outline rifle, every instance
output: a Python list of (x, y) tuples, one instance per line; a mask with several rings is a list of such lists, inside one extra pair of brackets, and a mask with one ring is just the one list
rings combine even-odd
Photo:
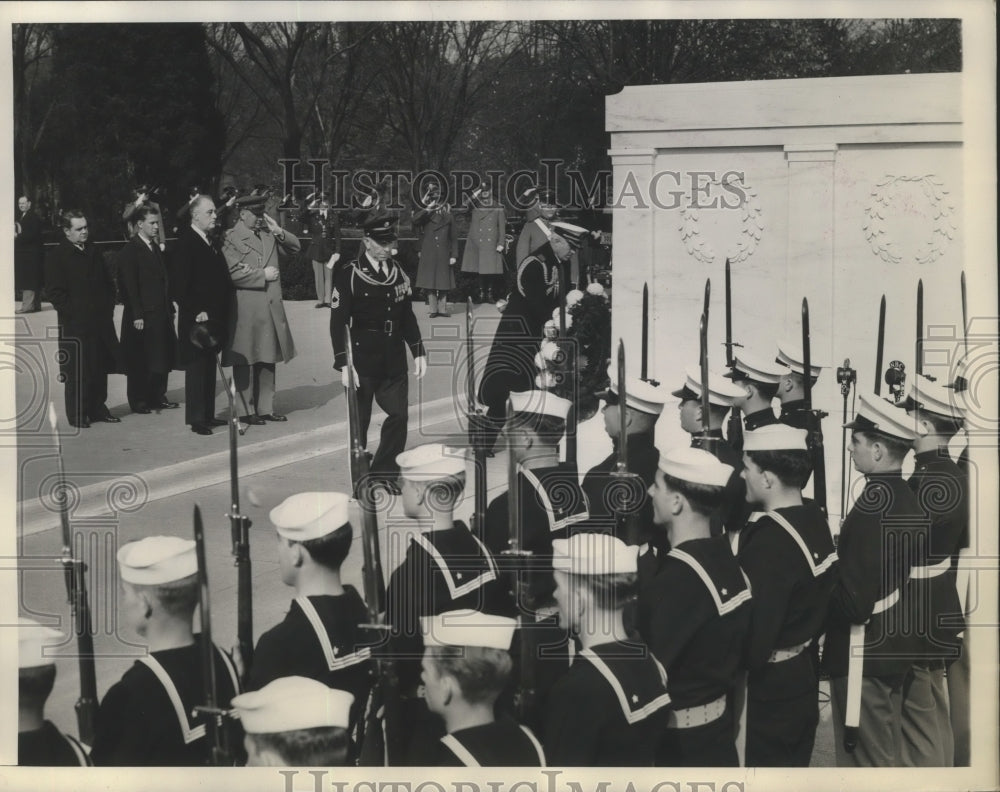
[[(567, 336), (566, 323), (566, 303), (565, 296), (569, 282), (569, 260), (560, 262), (559, 274), (560, 282), (559, 313), (559, 337), (568, 345), (566, 374), (567, 382), (576, 384), (576, 353), (575, 346), (571, 345)], [(566, 460), (575, 466), (577, 459), (576, 408), (578, 398), (574, 392), (572, 400), (573, 405), (570, 409), (566, 419)]]
[(916, 318), (916, 326), (915, 371), (918, 376), (923, 373), (923, 286), (922, 279), (919, 279), (917, 289)]
[(77, 638), (80, 685), (80, 695), (74, 706), (80, 740), (87, 745), (93, 745), (97, 704), (96, 672), (91, 618), (86, 585), (86, 562), (81, 558), (74, 557), (74, 541), (69, 520), (68, 491), (65, 475), (61, 444), (54, 405), (49, 402), (48, 418), (56, 441), (58, 470), (58, 495), (56, 499), (59, 506), (63, 542), (61, 558), (74, 632)]
[(245, 683), (252, 665), (254, 648), (253, 639), (252, 588), (249, 531), (252, 523), (249, 517), (242, 514), (240, 508), (237, 445), (237, 434), (242, 435), (245, 430), (239, 420), (235, 404), (235, 383), (227, 381), (219, 366), (223, 381), (228, 386), (226, 390), (229, 404), (230, 492), (231, 509), (227, 516), (230, 520), (232, 551), (237, 572), (237, 643), (243, 666), (243, 682)]
[(636, 507), (641, 503), (645, 489), (641, 477), (628, 471), (628, 438), (626, 422), (627, 398), (625, 349), (624, 342), (620, 338), (617, 355), (617, 365), (619, 428), (616, 467), (612, 475), (616, 480), (619, 496), (612, 500), (615, 513), (616, 535), (628, 542), (639, 544), (638, 538), (642, 527), (637, 524), (638, 511)]
[(886, 303), (886, 298), (884, 293), (881, 298), (879, 314), (877, 341), (876, 372), (874, 380), (874, 391), (876, 396), (880, 396), (881, 385), (885, 335)]
[(710, 289), (710, 280), (706, 280), (704, 304), (699, 327), (699, 337), (700, 353), (699, 357), (701, 390), (701, 405), (704, 448), (708, 450), (710, 439), (710, 411), (708, 354), (707, 335)]
[(194, 715), (206, 714), (206, 730), (211, 752), (211, 765), (216, 766), (232, 766), (233, 762), (227, 739), (227, 731), (221, 719), (225, 712), (219, 708), (211, 625), (210, 606), (203, 524), (199, 505), (194, 505), (194, 534), (198, 571), (199, 593), (199, 606), (201, 622), (201, 652), (203, 693), (205, 705), (194, 707)]
[[(347, 396), (350, 439), (350, 464), (353, 495), (359, 506), (362, 520), (363, 582), (368, 622), (360, 626), (376, 633), (381, 640), (388, 633), (385, 619), (386, 597), (385, 580), (381, 562), (377, 518), (375, 510), (369, 466), (369, 457), (361, 442), (361, 430), (350, 327), (345, 327), (346, 364), (348, 375)], [(359, 762), (362, 766), (380, 766), (389, 764), (389, 739), (395, 736), (395, 705), (398, 697), (395, 671), (391, 658), (382, 653), (376, 653), (377, 677), (371, 691), (364, 719), (358, 726)]]
[[(850, 360), (845, 358), (843, 366), (837, 369), (837, 381), (840, 386), (843, 402), (843, 424), (848, 423), (848, 398), (852, 388), (856, 384), (857, 372), (850, 365)], [(840, 523), (842, 526), (846, 513), (847, 496), (846, 485), (848, 476), (847, 453), (847, 433), (845, 429), (842, 433), (842, 446), (841, 461), (842, 465), (840, 509)]]
[[(732, 341), (732, 305), (731, 282), (731, 266), (728, 257), (725, 262), (725, 298), (726, 366), (732, 371), (735, 362), (733, 348), (741, 345)], [(727, 428), (727, 437), (729, 444), (738, 451), (742, 451), (743, 443), (743, 424), (740, 414), (740, 407), (733, 406), (730, 412)]]
[(468, 437), (473, 451), (474, 461), (474, 513), (471, 527), (473, 534), (480, 537), (484, 535), (487, 505), (486, 458), (486, 449), (484, 444), (485, 430), (485, 417), (477, 407), (475, 395), (474, 348), (472, 330), (473, 300), (468, 296), (466, 311), (466, 345), (467, 377), (466, 381), (467, 401)]
[(827, 515), (825, 464), (821, 419), (827, 415), (821, 411), (814, 410), (812, 404), (812, 387), (809, 314), (807, 298), (803, 297), (802, 305), (803, 384), (805, 408), (807, 412), (808, 428), (808, 444), (813, 464), (814, 498), (815, 504)]
[(641, 348), (641, 359), (640, 379), (646, 382), (650, 382), (648, 375), (648, 342), (649, 320), (649, 295), (648, 284), (644, 282), (642, 300)]
[[(968, 361), (968, 322), (967, 299), (966, 281), (965, 272), (962, 271), (960, 280), (961, 296), (962, 322), (962, 334), (964, 354), (964, 359)], [(954, 382), (953, 387), (957, 393), (968, 389), (968, 383), (964, 375), (957, 375)]]

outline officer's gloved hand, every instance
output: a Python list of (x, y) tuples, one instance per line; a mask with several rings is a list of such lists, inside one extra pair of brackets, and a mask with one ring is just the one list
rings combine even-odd
[(335, 264), (340, 258), (340, 253), (334, 253), (326, 264), (326, 268), (332, 270)]
[[(348, 367), (345, 365), (341, 370), (341, 376), (342, 384), (345, 388), (349, 386), (348, 371)], [(358, 381), (358, 375), (356, 370), (351, 367), (353, 371), (354, 379), (355, 383), (359, 382)]]
[(426, 373), (427, 367), (427, 363), (426, 356), (419, 356), (414, 359), (415, 367), (415, 371), (414, 373), (417, 380), (422, 379)]

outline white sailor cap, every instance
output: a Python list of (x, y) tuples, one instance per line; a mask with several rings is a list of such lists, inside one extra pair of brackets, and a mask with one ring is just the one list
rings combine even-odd
[[(657, 415), (661, 413), (666, 399), (668, 395), (664, 389), (636, 377), (626, 376), (626, 406), (648, 414)], [(609, 386), (607, 390), (597, 395), (606, 399), (611, 395), (610, 402), (618, 403), (619, 390), (617, 383), (617, 367), (613, 366), (608, 368)]]
[[(732, 406), (733, 399), (745, 395), (743, 389), (737, 387), (731, 381), (719, 374), (709, 371), (708, 382), (710, 404), (721, 406)], [(699, 367), (689, 367), (685, 368), (686, 378), (685, 384), (680, 388), (671, 392), (671, 395), (684, 401), (701, 399), (701, 376)]]
[(459, 609), (421, 618), (421, 628), (425, 646), (445, 646), (493, 648), (505, 650), (509, 649), (517, 622), (511, 618), (483, 613), (470, 609)]
[(18, 631), (18, 668), (27, 668), (54, 665), (55, 659), (50, 650), (53, 646), (62, 644), (65, 640), (65, 636), (59, 631), (50, 627), (42, 625), (30, 618), (20, 617)]
[(173, 582), (196, 574), (198, 569), (194, 540), (173, 536), (152, 536), (129, 543), (119, 549), (117, 555), (122, 580), (137, 585), (158, 585)]
[(743, 451), (750, 451), (807, 450), (807, 433), (805, 429), (797, 428), (781, 423), (769, 424), (744, 433)]
[(743, 350), (735, 354), (733, 365), (727, 377), (733, 380), (741, 380), (746, 379), (757, 382), (775, 384), (779, 383), (782, 376), (787, 373), (788, 367), (777, 363), (774, 359), (763, 358)]
[(316, 680), (299, 676), (277, 678), (258, 690), (241, 694), (232, 699), (232, 706), (246, 733), (254, 734), (270, 734), (321, 727), (333, 727), (348, 728), (350, 708), (354, 700), (354, 695), (343, 690), (331, 688)]
[[(778, 343), (778, 351), (776, 362), (788, 368), (793, 372), (800, 375), (804, 374), (803, 352), (801, 341), (786, 339)], [(810, 363), (811, 376), (814, 378), (818, 377), (821, 371), (827, 364), (818, 364), (815, 358), (811, 358)]]
[(609, 534), (585, 532), (572, 535), (567, 539), (556, 539), (552, 541), (553, 559), (553, 569), (579, 575), (599, 575), (637, 573), (638, 546), (627, 545), (621, 540)]
[(722, 462), (709, 452), (701, 449), (686, 447), (678, 447), (660, 454), (658, 466), (662, 472), (675, 478), (692, 483), (723, 487), (727, 484), (735, 468)]
[(466, 467), (466, 452), (462, 449), (451, 448), (439, 443), (431, 443), (418, 446), (397, 455), (396, 460), (402, 477), (412, 480), (421, 480), (430, 481), (464, 474)]
[(279, 535), (287, 539), (301, 542), (319, 538), (328, 535), (349, 522), (349, 510), (350, 496), (343, 493), (328, 491), (299, 493), (289, 497), (270, 511), (269, 518)]
[(911, 442), (916, 439), (916, 432), (912, 425), (913, 421), (904, 414), (891, 402), (873, 394), (863, 394), (860, 395), (861, 405), (853, 421), (844, 424), (844, 428), (861, 431), (875, 432), (890, 436), (907, 442)]
[(512, 408), (514, 413), (524, 413), (557, 418), (565, 421), (572, 404), (569, 400), (558, 396), (546, 390), (532, 390), (528, 391), (514, 391), (510, 393)]
[(964, 408), (957, 403), (958, 398), (954, 389), (941, 385), (922, 374), (917, 374), (912, 379), (910, 392), (901, 406), (909, 412), (918, 409), (958, 421), (964, 419)]

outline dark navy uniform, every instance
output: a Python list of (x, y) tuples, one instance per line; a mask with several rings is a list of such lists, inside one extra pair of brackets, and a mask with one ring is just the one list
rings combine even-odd
[(326, 263), (334, 253), (340, 253), (341, 247), (341, 236), (339, 219), (336, 212), (331, 209), (326, 210), (325, 216), (323, 210), (305, 208), (299, 218), (303, 228), (307, 230), (310, 237), (310, 243), (306, 253), (311, 260)]
[(382, 427), (380, 444), (371, 463), (371, 472), (395, 475), (399, 470), (394, 458), (405, 448), (408, 417), (408, 380), (406, 345), (415, 358), (425, 355), (419, 328), (412, 309), (410, 280), (394, 259), (386, 260), (387, 274), (381, 275), (365, 252), (356, 260), (349, 263), (337, 275), (332, 296), (330, 329), (334, 353), (334, 366), (339, 372), (347, 362), (343, 329), (351, 327), (354, 366), (358, 374), (358, 400), (362, 444), (366, 445), (373, 398), (388, 415)]
[[(660, 453), (655, 447), (653, 433), (628, 435), (628, 457), (626, 465), (628, 471), (640, 477), (644, 485), (641, 502), (636, 510), (634, 520), (638, 526), (652, 526), (652, 503), (648, 496), (648, 489), (653, 483)], [(587, 498), (591, 521), (613, 526), (615, 517), (605, 497), (605, 489), (613, 480), (613, 474), (617, 467), (617, 441), (614, 441), (616, 450), (587, 473), (582, 483), (582, 488)], [(621, 537), (627, 543), (631, 537)], [(641, 543), (648, 539), (643, 537)]]
[(752, 511), (746, 503), (746, 485), (740, 474), (743, 465), (741, 454), (733, 448), (723, 436), (721, 429), (711, 429), (707, 437), (702, 433), (691, 435), (691, 447), (702, 449), (711, 453), (721, 462), (732, 467), (733, 471), (725, 487), (724, 502), (716, 513), (712, 515), (711, 528), (713, 535), (719, 535), (724, 531), (740, 531)]
[(880, 697), (862, 695), (859, 740), (851, 761), (863, 766), (890, 766), (899, 761), (893, 723), (900, 720), (897, 701), (912, 664), (924, 643), (911, 621), (915, 604), (902, 596), (914, 561), (914, 549), (926, 543), (925, 519), (916, 498), (897, 472), (868, 475), (864, 490), (842, 524), (838, 545), (838, 562), (828, 615), (823, 666), (831, 678), (835, 716), (836, 743), (839, 752), (845, 709), (849, 655), (852, 626), (857, 625), (855, 632), (863, 631), (863, 678), (873, 678), (868, 689), (881, 691)]
[[(200, 637), (196, 637), (196, 643), (188, 646), (151, 653), (136, 662), (108, 691), (98, 708), (92, 757), (96, 766), (196, 766), (209, 764), (211, 751), (203, 718), (191, 718), (192, 708), (204, 702)], [(216, 647), (215, 666), (218, 706), (228, 708), (231, 700), (239, 691), (237, 672), (230, 657)]]
[(546, 759), (542, 748), (534, 734), (526, 727), (518, 724), (509, 718), (502, 716), (492, 723), (455, 731), (442, 737), (427, 761), (418, 762), (428, 766), (455, 767), (498, 766), (505, 767), (546, 767)]
[(771, 425), (779, 422), (772, 409), (769, 407), (743, 416), (743, 425), (745, 431), (753, 431), (767, 425)]
[(368, 621), (366, 606), (353, 586), (344, 586), (344, 594), (300, 597), (293, 600), (284, 620), (263, 634), (258, 641), (247, 681), (247, 690), (256, 690), (281, 677), (300, 676), (318, 680), (329, 687), (348, 691), (355, 696), (351, 717), (352, 726), (363, 709), (372, 681), (371, 648), (365, 645), (358, 625)]
[(738, 766), (733, 711), (728, 701), (734, 690), (743, 661), (751, 614), (751, 590), (726, 538), (719, 536), (685, 541), (663, 558), (657, 578), (645, 593), (646, 601), (641, 604), (644, 636), (649, 647), (666, 670), (672, 709), (657, 753), (657, 766)]
[(753, 515), (739, 536), (736, 549), (739, 562), (752, 585), (752, 617), (747, 657), (748, 670), (746, 766), (809, 766), (818, 720), (818, 673), (815, 641), (823, 632), (833, 579), (832, 569), (837, 557), (825, 515), (812, 502)]
[(802, 429), (810, 429), (810, 419), (809, 412), (806, 408), (804, 399), (782, 402), (780, 415), (778, 421), (791, 427)]
[(584, 649), (578, 654), (569, 670), (551, 689), (547, 706), (548, 712), (544, 741), (549, 762), (559, 766), (653, 766), (656, 747), (666, 726), (667, 706), (670, 702), (666, 686), (666, 672), (644, 644), (610, 642)]
[(40, 729), (18, 732), (18, 766), (94, 766), (82, 744), (75, 738), (59, 731), (55, 725), (46, 719)]

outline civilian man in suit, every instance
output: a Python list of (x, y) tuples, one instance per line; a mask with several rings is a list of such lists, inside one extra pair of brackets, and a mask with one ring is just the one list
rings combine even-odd
[[(288, 362), (294, 358), (296, 351), (284, 309), (278, 267), (278, 250), (295, 254), (301, 249), (298, 238), (278, 225), (264, 210), (267, 195), (257, 194), (237, 199), (240, 216), (233, 228), (226, 233), (222, 248), (236, 292), (235, 313), (230, 322), (229, 343), (223, 356), (223, 363), (233, 366), (233, 376), (247, 414), (242, 417), (244, 423), (261, 426), (267, 421), (284, 422), (286, 417), (274, 411), (275, 369), (276, 362)], [(248, 406), (253, 402), (253, 414)]]
[(158, 212), (148, 205), (137, 210), (135, 217), (137, 233), (117, 255), (116, 265), (120, 275), (124, 305), (122, 324), (122, 345), (126, 361), (128, 402), (133, 412), (148, 415), (152, 409), (175, 409), (179, 405), (166, 399), (168, 376), (174, 365), (176, 349), (176, 338), (173, 325), (174, 308), (169, 296), (167, 272), (163, 254), (155, 240), (159, 235), (161, 218)]
[(61, 372), (65, 379), (65, 401), (67, 418), (73, 427), (89, 429), (91, 422), (119, 423), (120, 419), (112, 415), (105, 404), (107, 396), (107, 374), (122, 371), (119, 343), (114, 324), (115, 290), (113, 276), (102, 255), (94, 246), (87, 244), (90, 235), (87, 220), (81, 211), (69, 210), (63, 214), (61, 223), (65, 239), (49, 256), (46, 262), (45, 276), (49, 296), (57, 311), (60, 337)]
[(217, 222), (216, 206), (208, 195), (201, 195), (191, 205), (189, 226), (180, 232), (174, 251), (174, 298), (178, 306), (178, 364), (185, 366), (185, 421), (196, 434), (212, 435), (212, 427), (225, 425), (226, 421), (215, 419), (216, 358), (213, 350), (199, 348), (190, 341), (190, 333), (197, 323), (209, 323), (223, 345), (226, 341), (235, 289), (229, 276), (227, 265), (214, 232)]
[(15, 246), (15, 287), (22, 289), (22, 306), (15, 313), (30, 313), (40, 311), (40, 292), (42, 285), (43, 263), (43, 248), (42, 227), (40, 219), (32, 209), (32, 205), (27, 196), (21, 196), (18, 200), (18, 209), (20, 213), (16, 223)]
[[(122, 214), (122, 219), (126, 222), (129, 239), (137, 233), (137, 223), (138, 211), (144, 207), (154, 208), (159, 214), (160, 210), (160, 205), (151, 199), (153, 191), (145, 183), (136, 187), (134, 191), (134, 200), (126, 205)], [(160, 246), (161, 252), (165, 250), (165, 232), (161, 229), (154, 240)]]

